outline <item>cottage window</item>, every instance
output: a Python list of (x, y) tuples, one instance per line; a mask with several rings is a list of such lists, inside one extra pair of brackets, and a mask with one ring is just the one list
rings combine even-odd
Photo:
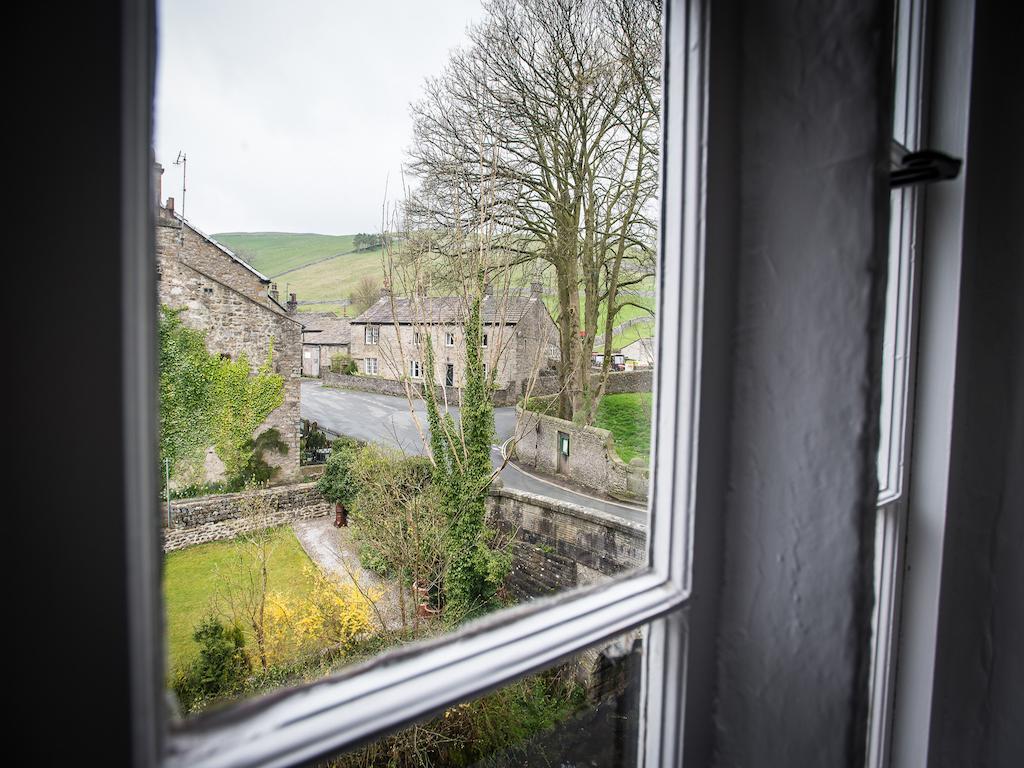
[(364, 329), (364, 343), (368, 345), (375, 345), (379, 343), (379, 326), (375, 325), (367, 325)]
[(364, 358), (364, 372), (368, 375), (378, 375), (378, 358)]
[(485, 348), (488, 346), (488, 334), (483, 332), (482, 337), (481, 346)]
[(411, 360), (409, 363), (409, 373), (410, 377), (415, 378), (422, 378), (422, 368), (421, 361), (417, 360)]
[(450, 332), (445, 332), (445, 347), (454, 347), (455, 341), (454, 333)]

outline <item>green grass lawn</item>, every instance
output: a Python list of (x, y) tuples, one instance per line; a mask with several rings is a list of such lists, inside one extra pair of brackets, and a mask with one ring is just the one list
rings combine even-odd
[(617, 452), (623, 461), (628, 462), (636, 456), (648, 460), (650, 453), (652, 394), (648, 393), (628, 393), (622, 394), (606, 395), (599, 404), (595, 426), (612, 431)]
[[(193, 628), (208, 613), (216, 591), (218, 567), (224, 573), (230, 573), (235, 560), (236, 544), (232, 541), (221, 541), (196, 546), (166, 554), (164, 564), (164, 591), (167, 627), (168, 671), (188, 661), (195, 655), (198, 647), (192, 638)], [(290, 527), (285, 526), (275, 529), (269, 571), (270, 591), (302, 597), (310, 590), (310, 583), (303, 571), (304, 566), (316, 567), (304, 552)]]

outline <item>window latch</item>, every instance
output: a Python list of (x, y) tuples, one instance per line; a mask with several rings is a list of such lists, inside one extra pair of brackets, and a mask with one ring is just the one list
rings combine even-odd
[(963, 161), (935, 150), (921, 150), (916, 152), (900, 153), (898, 157), (894, 157), (890, 175), (890, 185), (892, 189), (913, 185), (927, 184), (957, 178)]

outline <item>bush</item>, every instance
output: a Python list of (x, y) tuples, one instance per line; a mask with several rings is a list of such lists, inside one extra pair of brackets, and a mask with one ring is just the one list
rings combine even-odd
[(245, 641), (241, 628), (235, 624), (227, 628), (215, 616), (208, 616), (195, 627), (193, 638), (200, 646), (199, 655), (173, 676), (172, 686), (185, 712), (197, 711), (213, 701), (240, 692), (252, 668), (244, 650)]
[(329, 502), (340, 503), (347, 507), (352, 504), (358, 489), (352, 473), (352, 467), (358, 453), (362, 446), (360, 442), (348, 437), (342, 437), (335, 440), (323, 474), (317, 483), (317, 489)]
[(355, 360), (349, 355), (339, 353), (332, 356), (331, 359), (330, 370), (335, 373), (340, 373), (350, 375), (355, 375), (358, 371), (358, 366)]

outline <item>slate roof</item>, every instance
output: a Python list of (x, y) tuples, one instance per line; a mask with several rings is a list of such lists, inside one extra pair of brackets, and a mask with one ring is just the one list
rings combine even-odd
[[(401, 325), (423, 324), (432, 325), (460, 325), (465, 318), (466, 310), (462, 297), (424, 297), (414, 301), (408, 298), (394, 298), (396, 318), (392, 316), (392, 306), (390, 297), (382, 297), (370, 308), (349, 322), (354, 325), (379, 324), (393, 324), (396, 320)], [(513, 325), (519, 322), (540, 299), (536, 296), (525, 297), (515, 296), (497, 299), (489, 294), (481, 303), (482, 322), (486, 325)]]
[(301, 312), (294, 316), (303, 324), (304, 342), (316, 344), (347, 344), (350, 340), (349, 318), (339, 317), (332, 313), (313, 313)]

